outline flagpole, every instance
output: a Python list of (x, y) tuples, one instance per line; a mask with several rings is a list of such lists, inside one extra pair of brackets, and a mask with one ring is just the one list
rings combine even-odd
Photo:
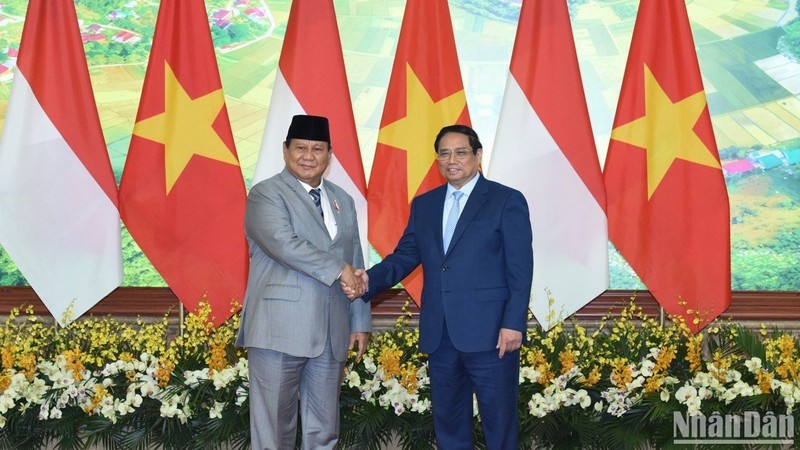
[(179, 302), (179, 335), (183, 337), (184, 331), (184, 326), (185, 308), (182, 302)]

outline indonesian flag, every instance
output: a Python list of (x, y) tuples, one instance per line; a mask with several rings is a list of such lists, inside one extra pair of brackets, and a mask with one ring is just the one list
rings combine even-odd
[[(446, 0), (409, 0), (406, 6), (378, 136), (378, 142), (370, 179), (368, 198), (369, 212), (369, 240), (382, 257), (392, 252), (400, 239), (409, 218), (411, 201), (416, 196), (444, 183), (444, 178), (439, 174), (433, 142), (442, 127), (458, 123), (470, 125), (469, 115), (459, 67), (448, 4)], [(419, 304), (422, 288), (422, 273), (420, 267), (402, 282), (412, 298)]]
[(122, 283), (122, 264), (117, 191), (95, 104), (74, 6), (72, 0), (31, 0), (29, 4), (12, 88), (0, 146), (0, 242), (51, 313), (62, 326), (84, 313)]
[[(522, 191), (530, 204), (534, 241), (534, 267), (531, 308), (539, 323), (547, 329), (574, 313), (608, 288), (608, 243), (604, 186), (583, 90), (566, 0), (528, 0), (523, 3), (490, 167), (488, 173), (492, 179)], [(548, 300), (549, 296), (555, 301), (551, 306)]]
[(729, 204), (684, 0), (645, 0), (640, 4), (609, 147), (604, 174), (608, 200), (609, 234), (613, 243), (669, 314), (684, 318), (695, 333), (730, 305), (731, 288)]
[(354, 118), (338, 29), (332, 0), (293, 0), (275, 81), (260, 152), (252, 181), (253, 185), (281, 171), (285, 165), (283, 157), (282, 146), (293, 116), (299, 114), (322, 116), (329, 118), (333, 156), (326, 178), (343, 188), (354, 200), (358, 221), (363, 253), (367, 258), (369, 246), (366, 233), (367, 217), (366, 183)]
[(168, 0), (161, 3), (141, 100), (120, 187), (121, 214), (130, 233), (179, 299), (189, 309), (193, 311), (204, 298), (210, 303), (214, 323), (218, 325), (232, 315), (231, 301), (242, 302), (246, 282), (248, 262), (244, 230), (245, 189), (231, 131), (203, 0)]

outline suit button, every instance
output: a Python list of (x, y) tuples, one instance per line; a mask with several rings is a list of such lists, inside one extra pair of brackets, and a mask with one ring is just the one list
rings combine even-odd
[(446, 271), (448, 270), (448, 266), (447, 265), (443, 265), (442, 267), (442, 271)]

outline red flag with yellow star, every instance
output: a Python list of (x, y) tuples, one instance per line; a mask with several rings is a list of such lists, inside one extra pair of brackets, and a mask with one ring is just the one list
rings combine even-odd
[(248, 261), (244, 229), (245, 189), (228, 117), (203, 0), (169, 0), (161, 2), (152, 48), (136, 121), (120, 186), (120, 205), (122, 218), (132, 236), (175, 294), (188, 309), (194, 310), (204, 298), (211, 304), (214, 324), (220, 324), (231, 315), (231, 301), (241, 302), (245, 290)]
[(695, 333), (730, 305), (730, 228), (728, 196), (722, 172), (684, 0), (643, 0), (640, 4), (605, 166), (604, 177), (607, 194), (610, 239), (669, 314), (683, 317)]
[[(393, 251), (408, 221), (411, 200), (416, 196), (444, 183), (437, 167), (433, 145), (436, 135), (442, 127), (458, 123), (470, 125), (464, 89), (462, 83), (448, 4), (446, 0), (409, 0), (406, 6), (380, 127), (368, 191), (369, 241), (383, 258)], [(419, 268), (402, 282), (411, 297), (419, 304), (422, 287), (422, 274)]]

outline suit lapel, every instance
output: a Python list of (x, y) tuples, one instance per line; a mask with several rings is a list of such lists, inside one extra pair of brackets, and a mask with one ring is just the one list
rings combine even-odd
[[(333, 239), (333, 243), (337, 241), (341, 235), (341, 228), (343, 224), (342, 216), (345, 212), (342, 211), (340, 207), (340, 203), (337, 199), (338, 193), (329, 182), (324, 182), (324, 189), (330, 203), (330, 206), (333, 214), (333, 218), (337, 225), (336, 228), (336, 234)], [(323, 225), (324, 227), (324, 220)]]
[[(448, 249), (448, 253), (457, 243), (459, 239), (475, 216), (481, 208), (488, 197), (488, 185), (482, 175), (481, 175), (468, 199), (463, 211), (459, 217), (455, 230)], [(442, 248), (442, 234), (440, 231), (439, 235), (440, 243), (439, 247)], [(439, 225), (441, 230), (441, 219)]]
[(443, 229), (442, 220), (444, 212), (444, 205), (447, 193), (447, 184), (446, 184), (439, 188), (439, 191), (435, 193), (436, 196), (433, 202), (436, 206), (430, 215), (434, 219), (435, 237), (436, 247), (438, 250), (440, 258), (444, 259), (443, 240)]

